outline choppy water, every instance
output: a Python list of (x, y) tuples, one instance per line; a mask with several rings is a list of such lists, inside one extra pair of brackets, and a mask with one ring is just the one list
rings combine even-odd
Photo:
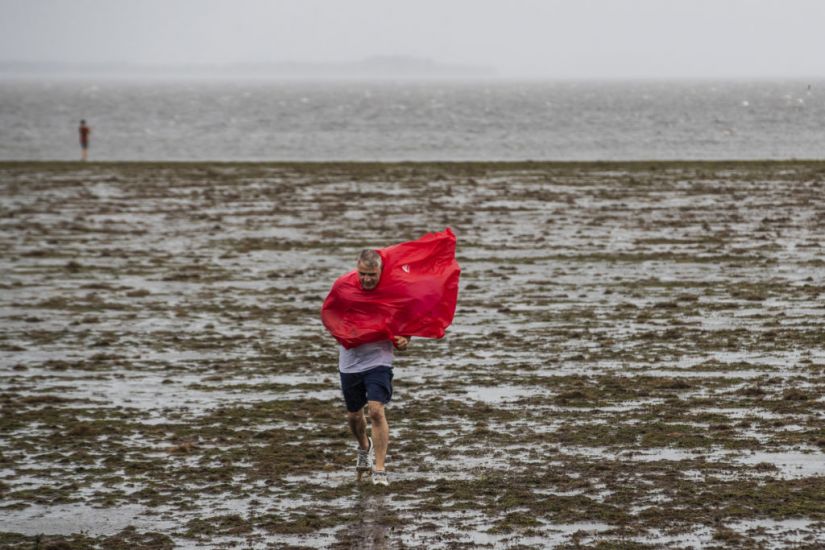
[(179, 81), (175, 82), (94, 80), (28, 81), (0, 80), (0, 160), (78, 158), (77, 123), (85, 117), (93, 128), (91, 160), (627, 160), (650, 159), (772, 159), (825, 157), (825, 81), (697, 82), (353, 82)]

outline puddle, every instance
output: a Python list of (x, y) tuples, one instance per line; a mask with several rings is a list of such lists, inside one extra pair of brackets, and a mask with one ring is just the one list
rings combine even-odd
[(110, 536), (131, 525), (141, 529), (154, 530), (170, 530), (178, 527), (177, 522), (164, 520), (145, 507), (132, 505), (113, 508), (100, 508), (84, 506), (79, 504), (42, 507), (35, 506), (22, 510), (4, 510), (0, 522), (0, 532), (14, 532), (29, 535), (51, 535), (80, 532), (84, 532), (96, 536)]
[(546, 390), (528, 388), (521, 386), (512, 386), (502, 385), (504, 386), (484, 387), (476, 387), (466, 389), (466, 397), (475, 400), (490, 403), (494, 403), (514, 401), (533, 396), (544, 395), (549, 395)]

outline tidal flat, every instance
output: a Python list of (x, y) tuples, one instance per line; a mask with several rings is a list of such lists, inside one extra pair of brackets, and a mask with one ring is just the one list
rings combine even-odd
[[(825, 523), (825, 162), (516, 163), (166, 163), (0, 163), (0, 547), (14, 549), (165, 548), (822, 548)], [(462, 276), (456, 319), (443, 340), (413, 339), (409, 351), (397, 355), (394, 398), (387, 410), (391, 431), (389, 488), (356, 481), (353, 446), (338, 385), (336, 345), (320, 324), (319, 309), (334, 279), (352, 268), (359, 250), (409, 240), (447, 227), (456, 232)]]

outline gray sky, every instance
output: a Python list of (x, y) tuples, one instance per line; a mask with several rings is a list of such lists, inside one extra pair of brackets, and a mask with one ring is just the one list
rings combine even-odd
[(0, 61), (128, 62), (158, 64), (292, 61), (323, 62), (352, 61), (375, 55), (401, 55), (430, 58), (439, 62), (493, 66), (502, 76), (563, 78), (592, 77), (825, 77), (825, 0), (289, 0), (0, 0)]

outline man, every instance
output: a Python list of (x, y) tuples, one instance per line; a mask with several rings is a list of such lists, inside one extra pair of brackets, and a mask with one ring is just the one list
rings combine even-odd
[(82, 153), (82, 161), (86, 161), (88, 156), (89, 141), (91, 130), (86, 124), (86, 120), (81, 120), (79, 128), (79, 136)]
[[(406, 336), (395, 336), (393, 341), (385, 340), (367, 343), (348, 349), (339, 343), (339, 369), (342, 389), (347, 409), (347, 417), (350, 428), (358, 444), (356, 468), (359, 480), (363, 473), (372, 470), (373, 484), (387, 486), (388, 482), (385, 466), (389, 437), (389, 430), (384, 407), (392, 398), (392, 380), (393, 344), (402, 351), (407, 348), (410, 338)], [(382, 258), (375, 250), (363, 250), (358, 257), (356, 267), (358, 279), (362, 290), (369, 292), (377, 288), (382, 272)], [(365, 409), (370, 418), (372, 429), (371, 438), (367, 434), (367, 422), (364, 414)]]
[[(357, 471), (359, 477), (371, 469), (374, 455), (373, 483), (381, 485), (389, 484), (384, 467), (389, 437), (389, 432), (384, 408), (392, 396), (392, 377), (393, 347), (405, 351), (412, 336), (428, 338), (442, 338), (453, 320), (457, 303), (460, 269), (455, 257), (456, 238), (450, 229), (439, 232), (429, 233), (413, 241), (403, 242), (377, 250), (363, 250), (358, 257), (355, 269), (337, 278), (321, 308), (321, 319), (324, 326), (339, 343), (339, 367), (342, 391), (346, 403), (348, 423), (358, 443)], [(373, 437), (368, 437), (365, 411), (370, 416)]]

